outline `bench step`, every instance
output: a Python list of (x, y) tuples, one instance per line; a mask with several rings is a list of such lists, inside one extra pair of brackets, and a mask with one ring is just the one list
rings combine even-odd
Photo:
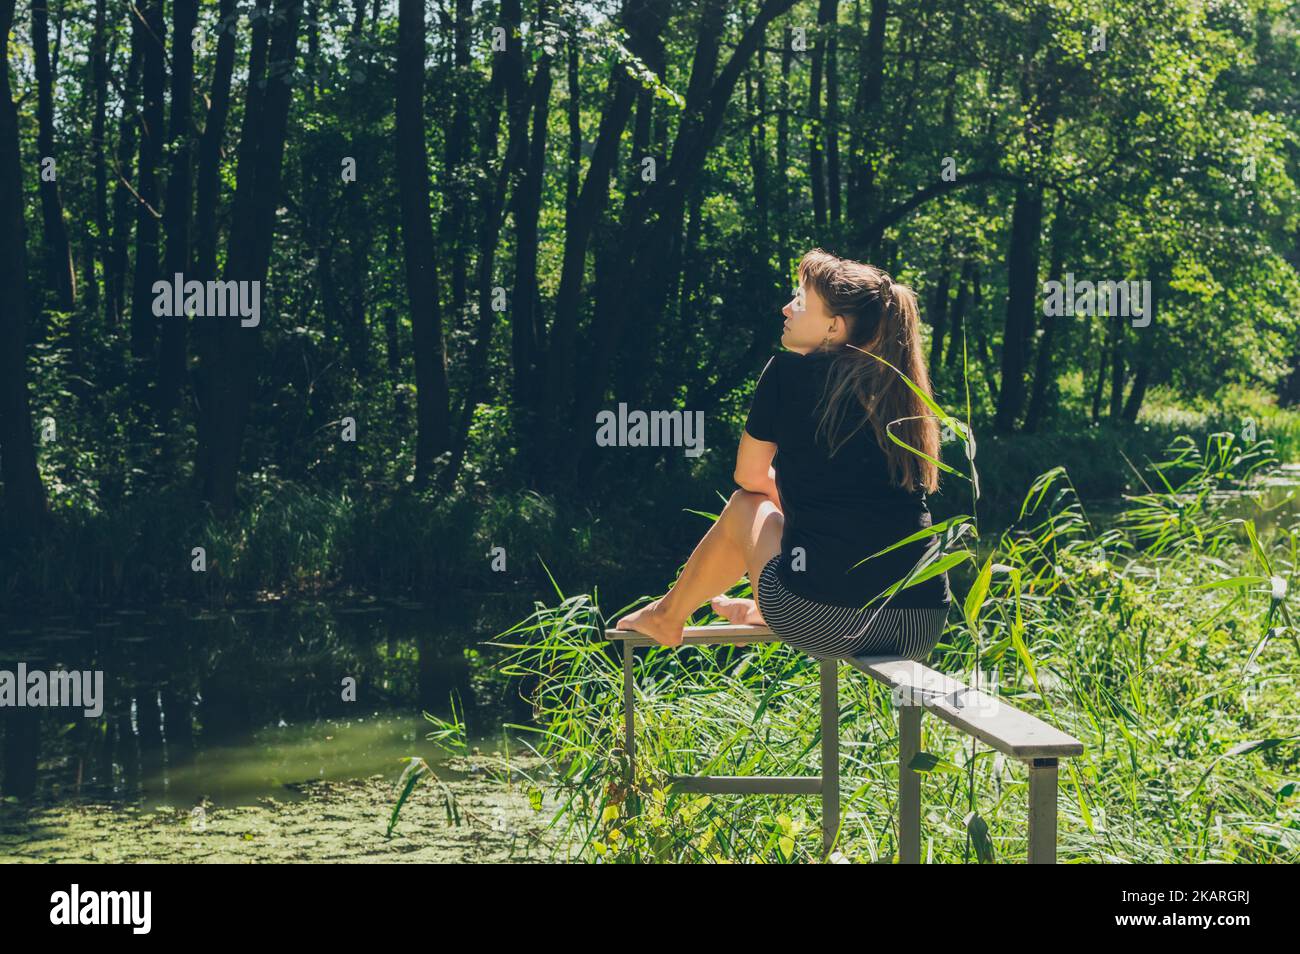
[(668, 784), (678, 791), (718, 794), (821, 794), (823, 786), (822, 776), (695, 776), (670, 776)]

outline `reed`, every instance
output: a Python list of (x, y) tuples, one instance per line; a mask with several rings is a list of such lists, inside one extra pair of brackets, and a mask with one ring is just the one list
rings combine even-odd
[[(1262, 506), (1262, 480), (1278, 469), (1271, 440), (1246, 442), (1230, 432), (1173, 440), (1158, 463), (1132, 467), (1143, 492), (1128, 497), (1112, 525), (1104, 528), (1087, 513), (1065, 467), (1053, 467), (1034, 479), (1013, 524), (988, 541), (979, 540), (977, 446), (970, 424), (931, 406), (963, 446), (967, 469), (943, 468), (970, 490), (971, 511), (930, 528), (942, 543), (911, 575), (910, 584), (943, 567), (968, 569), (973, 580), (929, 664), (1052, 722), (1085, 742), (1086, 754), (1067, 763), (1061, 780), (1059, 857), (1070, 862), (1280, 862), (1300, 858), (1300, 809), (1296, 785), (1299, 646), (1292, 618), (1300, 527), (1294, 509), (1263, 533), (1252, 518), (1231, 511)], [(625, 782), (620, 660), (602, 636), (606, 620), (595, 594), (566, 596), (556, 585), (557, 603), (541, 606), (493, 642), (509, 651), (500, 667), (529, 686), (537, 724), (515, 726), (551, 768), (549, 783), (560, 806), (551, 820), (587, 861), (813, 862), (821, 853), (813, 801), (779, 796), (724, 796), (672, 793), (665, 784), (669, 774), (816, 774), (818, 770), (818, 671), (814, 659), (781, 644), (677, 650), (653, 648), (636, 659), (636, 778)], [(931, 862), (1011, 860), (1025, 856), (1024, 774), (1000, 754), (930, 718), (915, 767), (925, 776), (924, 858)], [(842, 823), (832, 860), (886, 862), (896, 859), (897, 721), (887, 692), (867, 679), (841, 679)]]

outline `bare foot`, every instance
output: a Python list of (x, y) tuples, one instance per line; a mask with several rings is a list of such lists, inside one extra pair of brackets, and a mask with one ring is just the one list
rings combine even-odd
[(766, 625), (762, 616), (753, 599), (736, 599), (723, 596), (716, 596), (711, 601), (711, 606), (716, 614), (725, 618), (734, 624), (743, 625)]
[(668, 620), (663, 613), (659, 611), (661, 600), (656, 601), (619, 619), (615, 627), (620, 630), (631, 630), (645, 634), (661, 645), (672, 647), (680, 645), (683, 641), (683, 624), (679, 622), (675, 624)]

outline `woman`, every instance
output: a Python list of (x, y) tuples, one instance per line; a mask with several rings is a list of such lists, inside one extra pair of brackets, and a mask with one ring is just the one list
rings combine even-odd
[[(935, 458), (939, 457), (938, 423), (894, 368), (930, 395), (929, 379), (922, 356), (915, 293), (875, 267), (813, 249), (800, 260), (798, 291), (786, 306), (782, 345), (760, 375), (740, 443), (734, 476), (740, 486), (696, 549), (667, 595), (617, 621), (618, 629), (642, 632), (664, 646), (680, 645), (686, 620), (709, 597), (716, 612), (734, 623), (765, 625), (781, 639), (821, 659), (885, 654), (924, 661), (939, 639), (952, 598), (946, 572), (885, 596), (885, 590), (908, 577), (938, 542), (934, 536), (873, 556), (932, 523), (925, 496), (938, 488), (938, 469), (929, 461), (889, 440), (887, 426), (904, 443)], [(747, 572), (757, 600), (719, 597)]]

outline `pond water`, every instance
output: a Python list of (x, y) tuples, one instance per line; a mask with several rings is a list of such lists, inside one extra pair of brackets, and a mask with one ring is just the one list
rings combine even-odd
[[(1300, 464), (1282, 464), (1278, 471), (1263, 479), (1249, 492), (1230, 490), (1215, 492), (1206, 501), (1207, 506), (1212, 506), (1224, 519), (1239, 518), (1254, 521), (1258, 533), (1267, 534), (1280, 527), (1288, 526), (1300, 512)], [(1084, 510), (1098, 528), (1113, 526), (1117, 515), (1130, 505), (1124, 498), (1110, 498), (1102, 500), (1084, 501)]]
[(77, 797), (123, 799), (149, 805), (190, 806), (205, 798), (215, 805), (250, 805), (262, 798), (293, 799), (297, 782), (401, 775), (403, 756), (416, 755), (445, 766), (447, 751), (425, 737), (435, 728), (421, 713), (460, 719), (469, 748), (515, 750), (525, 732), (505, 727), (530, 721), (531, 706), (493, 670), (492, 661), (506, 651), (482, 644), (532, 611), (527, 593), (462, 595), (441, 605), (367, 599), (273, 604), (212, 611), (174, 604), (155, 612), (108, 610), (84, 616), (0, 619), (0, 670), (99, 670), (103, 672), (102, 714), (89, 718), (78, 708), (6, 708), (1, 711), (6, 789), (32, 789), (45, 800)]
[[(76, 708), (0, 708), (6, 790), (33, 791), (44, 801), (108, 798), (146, 806), (253, 805), (263, 798), (294, 799), (299, 783), (400, 776), (403, 756), (421, 755), (449, 779), (458, 777), (446, 764), (447, 751), (426, 737), (434, 727), (420, 712), (461, 719), (469, 748), (520, 750), (532, 712), (518, 685), (505, 682), (492, 665), (505, 651), (485, 644), (548, 596), (521, 590), (499, 593), (460, 593), (433, 603), (366, 598), (270, 603), (232, 609), (204, 609), (176, 603), (152, 612), (106, 609), (83, 616), (48, 615), (38, 619), (0, 618), (0, 670), (102, 670), (104, 677), (103, 713), (89, 718)], [(1225, 513), (1254, 519), (1263, 533), (1296, 518), (1300, 465), (1288, 465), (1255, 502), (1239, 494)], [(1109, 526), (1124, 501), (1091, 501), (1084, 506), (1097, 527)], [(355, 700), (347, 700), (345, 680), (355, 680)]]

